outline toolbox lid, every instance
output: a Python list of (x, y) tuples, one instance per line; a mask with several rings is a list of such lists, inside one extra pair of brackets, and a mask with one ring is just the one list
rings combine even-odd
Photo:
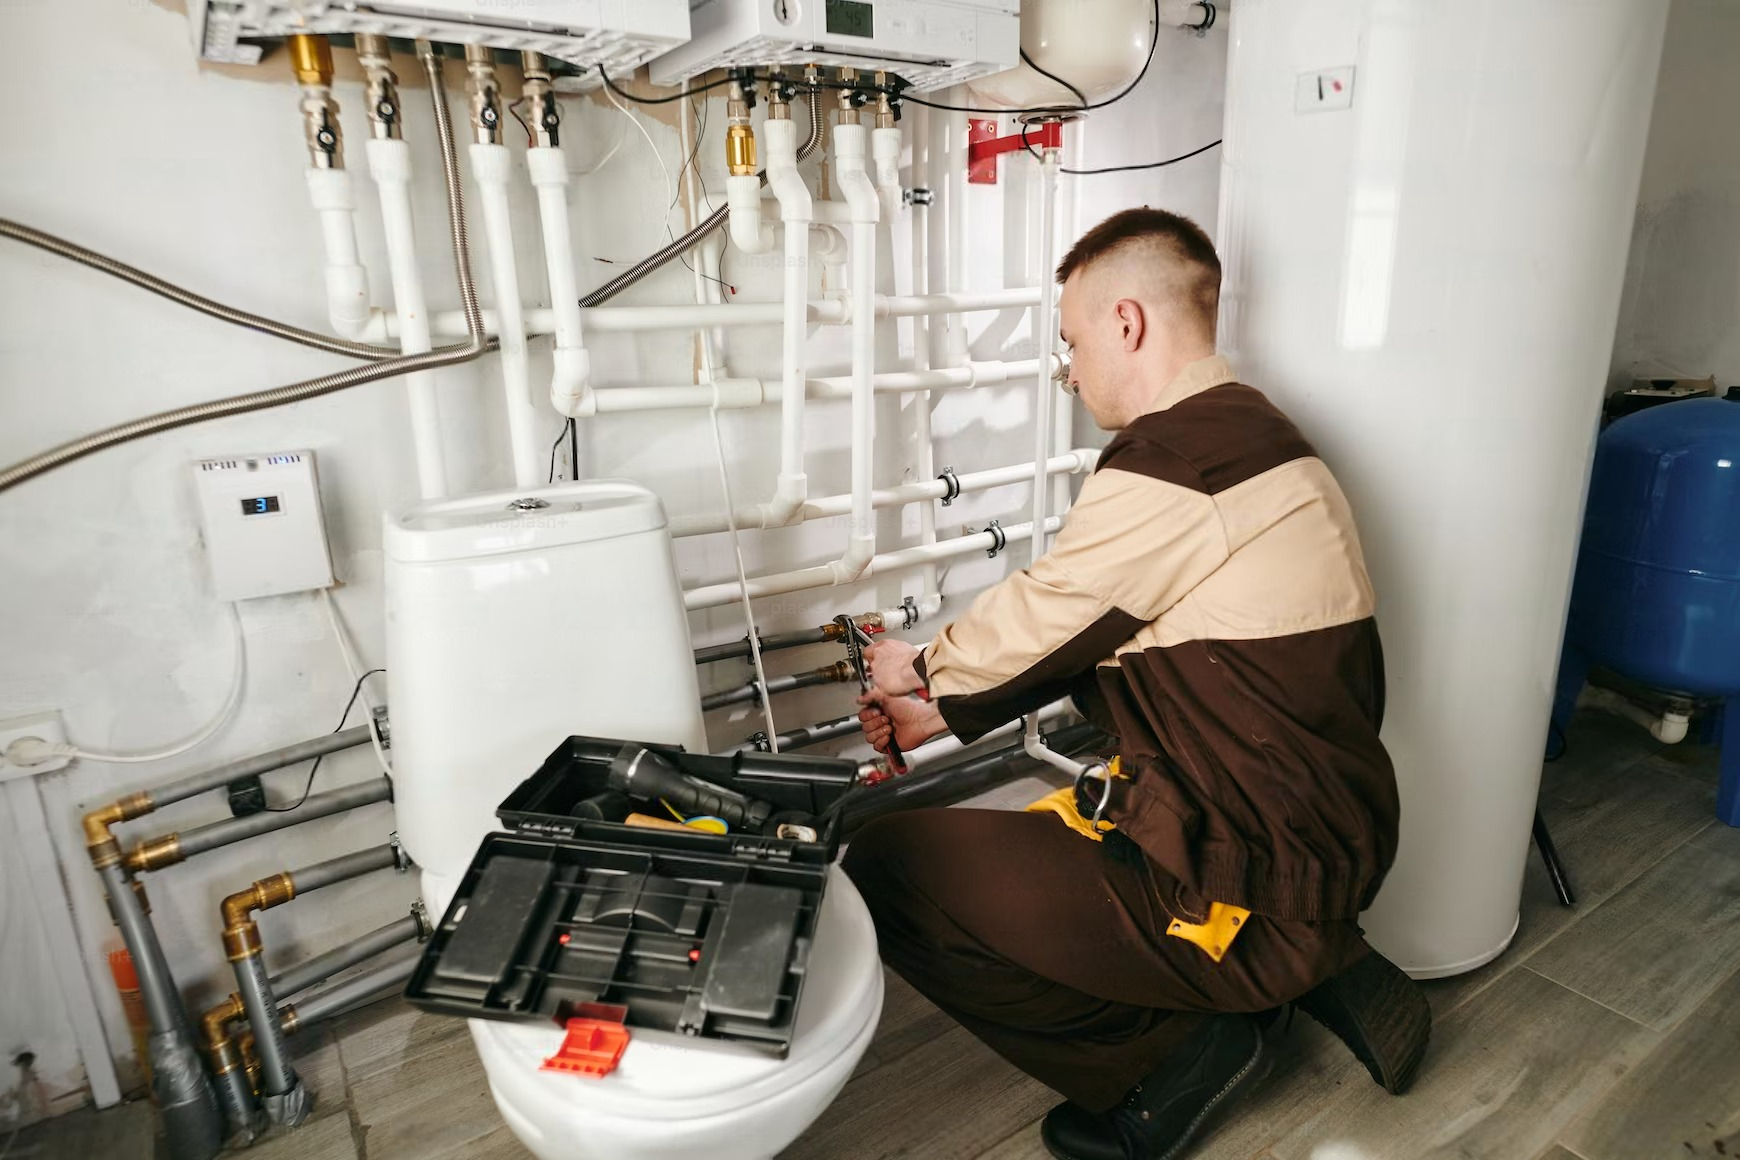
[(671, 1120), (702, 1118), (745, 1107), (775, 1096), (838, 1060), (856, 1037), (871, 1033), (882, 1002), (882, 974), (873, 926), (862, 899), (837, 866), (832, 869), (816, 935), (816, 947), (789, 1054), (784, 1060), (748, 1053), (722, 1051), (634, 1035), (612, 1074), (594, 1080), (538, 1070), (540, 1061), (555, 1053), (564, 1040), (565, 1030), (553, 1024), (472, 1020), (472, 1033), (498, 1099), (517, 1107), (531, 1104), (566, 1103), (607, 1107), (614, 1114)]

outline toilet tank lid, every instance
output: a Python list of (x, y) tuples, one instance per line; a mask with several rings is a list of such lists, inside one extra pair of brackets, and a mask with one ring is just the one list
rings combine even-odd
[(385, 515), (382, 547), (389, 558), (404, 562), (436, 562), (514, 553), (602, 540), (655, 531), (666, 526), (666, 516), (657, 494), (629, 480), (602, 479), (428, 501)]

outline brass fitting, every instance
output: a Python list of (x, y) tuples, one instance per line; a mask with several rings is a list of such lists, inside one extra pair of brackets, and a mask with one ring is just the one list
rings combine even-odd
[(290, 36), (288, 44), (292, 69), (299, 84), (306, 86), (330, 87), (334, 71), (333, 60), (327, 39), (323, 36), (298, 34)]
[(215, 1005), (204, 1013), (201, 1022), (206, 1048), (214, 1073), (221, 1076), (244, 1065), (242, 1055), (230, 1032), (229, 1024), (245, 1016), (245, 1008), (239, 994), (232, 993), (228, 998)]
[(248, 888), (227, 897), (220, 906), (224, 921), (223, 940), (228, 960), (234, 963), (259, 955), (262, 949), (258, 928), (252, 917), (252, 911), (267, 909), (290, 901), (296, 894), (293, 878), (286, 872), (257, 881)]
[(397, 90), (398, 79), (392, 67), (390, 43), (387, 37), (373, 34), (359, 34), (354, 38), (359, 65), (365, 70), (368, 110), (372, 135), (377, 139), (398, 139), (402, 136), (399, 98)]
[(124, 865), (128, 871), (135, 874), (159, 870), (184, 861), (180, 833), (170, 833), (151, 839), (141, 841), (128, 850), (124, 858)]
[(522, 97), (529, 107), (531, 127), (534, 147), (556, 147), (559, 143), (560, 113), (556, 103), (551, 75), (542, 55), (536, 52), (522, 51), (521, 66), (523, 78)]
[(856, 671), (848, 661), (843, 660), (833, 664), (821, 667), (813, 671), (827, 682), (842, 683), (856, 680)]
[(280, 1026), (284, 1035), (288, 1036), (295, 1035), (300, 1029), (299, 1017), (293, 1004), (285, 1004), (280, 1009)]
[(887, 84), (886, 73), (878, 71), (875, 75), (875, 82), (878, 88), (875, 127), (881, 129), (895, 128), (897, 124), (890, 98), (886, 90)]
[(855, 93), (851, 86), (858, 80), (858, 73), (854, 68), (842, 67), (839, 71), (839, 79), (843, 86), (838, 92), (838, 104), (837, 123), (855, 125), (861, 123), (857, 104), (853, 101)]
[(496, 74), (493, 50), (484, 45), (467, 45), (465, 51), (468, 79), (466, 87), (470, 100), (474, 140), (480, 144), (499, 144), (501, 135), (501, 115), (500, 90)]
[(726, 141), (726, 156), (728, 171), (731, 176), (754, 176), (758, 168), (755, 138), (751, 126), (749, 106), (743, 89), (738, 82), (730, 84), (727, 108), (728, 123)]
[(118, 841), (111, 831), (113, 825), (140, 817), (153, 811), (155, 807), (149, 794), (145, 792), (137, 792), (86, 814), (83, 821), (87, 851), (94, 867), (102, 869), (121, 861), (121, 850)]
[(771, 76), (771, 81), (768, 87), (768, 107), (767, 116), (769, 120), (789, 120), (791, 116), (791, 105), (787, 98), (788, 88), (781, 69), (773, 68)]

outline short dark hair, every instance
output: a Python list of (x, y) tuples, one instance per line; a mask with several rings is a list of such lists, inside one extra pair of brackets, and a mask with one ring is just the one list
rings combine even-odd
[(1118, 212), (1087, 231), (1071, 248), (1056, 268), (1058, 284), (1106, 257), (1136, 247), (1152, 247), (1182, 267), (1179, 290), (1184, 305), (1195, 308), (1212, 333), (1217, 315), (1222, 268), (1213, 245), (1204, 231), (1191, 218), (1146, 206)]

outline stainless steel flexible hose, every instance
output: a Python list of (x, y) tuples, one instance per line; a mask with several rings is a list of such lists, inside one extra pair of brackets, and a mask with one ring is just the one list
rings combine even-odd
[(67, 443), (0, 471), (0, 492), (74, 460), (138, 438), (198, 422), (277, 407), (415, 371), (436, 369), (469, 361), (483, 354), (488, 345), (471, 271), (462, 188), (440, 64), (431, 47), (423, 46), (419, 52), (429, 78), (441, 152), (454, 259), (468, 335), (468, 342), (413, 355), (402, 355), (281, 387), (193, 405), (128, 422)]
[[(729, 206), (721, 206), (697, 226), (580, 299), (580, 305), (584, 308), (597, 306), (643, 279), (691, 248), (727, 221)], [(796, 153), (800, 162), (808, 157), (822, 142), (826, 118), (819, 109), (817, 91), (811, 90), (808, 95), (807, 106), (810, 117), (810, 134)]]
[(349, 357), (383, 361), (399, 355), (396, 349), (349, 341), (301, 328), (225, 305), (176, 285), (149, 273), (59, 237), (12, 220), (0, 218), (0, 236), (26, 244), (113, 276), (174, 302), (228, 323), (324, 351)]

